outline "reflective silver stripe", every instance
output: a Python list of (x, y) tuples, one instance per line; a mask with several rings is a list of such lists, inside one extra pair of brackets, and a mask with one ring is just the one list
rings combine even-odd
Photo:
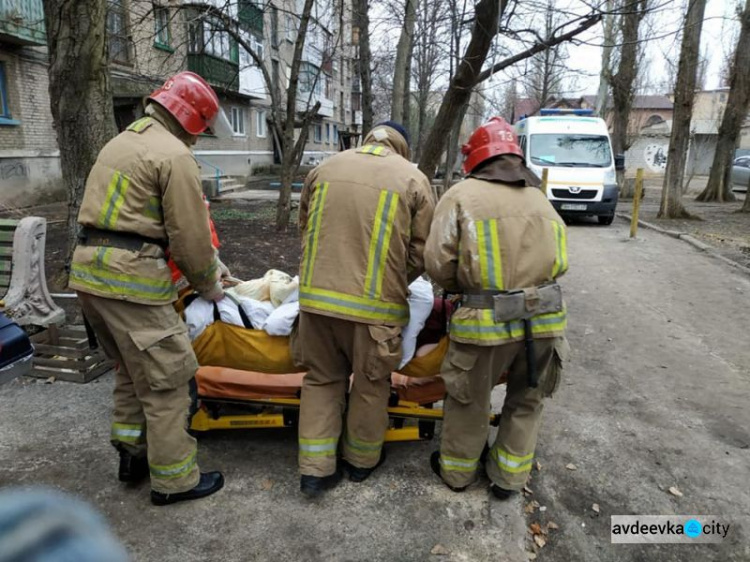
[(122, 429), (113, 429), (112, 432), (114, 435), (128, 437), (139, 437), (143, 434), (142, 430)]

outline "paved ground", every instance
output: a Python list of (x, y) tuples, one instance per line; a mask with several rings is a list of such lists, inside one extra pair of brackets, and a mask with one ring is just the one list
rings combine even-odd
[[(547, 546), (538, 552), (538, 561), (749, 560), (748, 535), (750, 520), (750, 368), (750, 280), (682, 242), (642, 229), (638, 241), (626, 241), (627, 225), (618, 220), (610, 228), (582, 224), (570, 226), (571, 273), (563, 279), (570, 311), (570, 339), (574, 353), (559, 394), (548, 403), (538, 454), (542, 467), (531, 483), (535, 500), (546, 509), (526, 516), (523, 507), (531, 498), (502, 503), (490, 501), (483, 485), (458, 496), (437, 483), (426, 463), (434, 443), (389, 445), (387, 464), (365, 485), (345, 484), (317, 503), (303, 502), (297, 491), (295, 435), (288, 431), (236, 432), (210, 435), (201, 439), (200, 460), (205, 469), (222, 469), (227, 475), (227, 488), (210, 499), (162, 509), (149, 506), (147, 486), (127, 488), (114, 481), (115, 458), (107, 443), (111, 377), (83, 386), (62, 383), (46, 384), (25, 380), (0, 388), (0, 486), (47, 484), (80, 495), (102, 511), (138, 561), (246, 560), (467, 560), (527, 560), (528, 523), (553, 521), (561, 528), (550, 532)], [(734, 522), (732, 539), (720, 546), (611, 546), (608, 521), (611, 514), (715, 514)], [(666, 491), (676, 485), (685, 496), (677, 499)], [(448, 554), (430, 554), (439, 543)], [(591, 509), (594, 502), (600, 505), (599, 516)], [(576, 471), (564, 468), (574, 462)]]

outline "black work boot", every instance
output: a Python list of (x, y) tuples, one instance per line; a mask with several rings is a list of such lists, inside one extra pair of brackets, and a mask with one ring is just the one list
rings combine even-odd
[(434, 451), (431, 455), (430, 460), (430, 464), (433, 471), (449, 489), (455, 492), (462, 492), (466, 490), (468, 486), (459, 487), (450, 485), (443, 479), (441, 474), (440, 455), (440, 451)]
[(508, 490), (501, 487), (495, 484), (491, 484), (490, 489), (495, 498), (502, 501), (506, 500), (513, 496), (517, 492), (512, 490)]
[(342, 461), (344, 466), (349, 474), (349, 480), (356, 483), (360, 483), (367, 479), (373, 472), (385, 462), (386, 455), (384, 447), (377, 463), (374, 467), (364, 468), (357, 467), (346, 461)]
[(211, 495), (220, 490), (224, 484), (224, 478), (221, 472), (215, 471), (216, 472), (201, 473), (199, 483), (192, 489), (185, 492), (175, 493), (162, 493), (151, 490), (151, 501), (154, 505), (161, 506), (167, 505), (179, 502), (203, 498)]
[(320, 477), (308, 475), (301, 475), (300, 482), (300, 490), (307, 498), (312, 499), (316, 498), (322, 495), (324, 492), (333, 488), (341, 481), (343, 475), (340, 469), (337, 467), (336, 471), (332, 474), (324, 477)]
[(147, 457), (145, 456), (138, 457), (133, 455), (123, 448), (118, 448), (120, 459), (119, 464), (118, 477), (121, 482), (132, 483), (137, 483), (149, 476), (149, 467)]

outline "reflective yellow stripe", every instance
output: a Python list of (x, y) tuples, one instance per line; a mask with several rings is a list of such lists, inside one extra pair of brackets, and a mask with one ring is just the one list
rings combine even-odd
[(368, 267), (365, 279), (365, 296), (377, 299), (381, 294), (386, 262), (393, 228), (394, 219), (398, 204), (399, 194), (383, 190), (381, 192), (373, 226), (368, 257)]
[(494, 218), (490, 220), (476, 222), (478, 248), (481, 280), (481, 285), (483, 290), (503, 290), (504, 286), (502, 275), (502, 266), (501, 251), (498, 234), (497, 222)]
[(338, 438), (334, 437), (332, 438), (311, 439), (299, 438), (299, 452), (300, 456), (309, 457), (336, 456)]
[(105, 201), (101, 209), (98, 221), (98, 225), (104, 229), (114, 229), (116, 224), (120, 209), (124, 203), (125, 197), (129, 184), (129, 177), (118, 171), (113, 176), (109, 184)]
[[(451, 322), (450, 334), (461, 338), (487, 342), (497, 341), (502, 342), (522, 338), (524, 334), (523, 321), (516, 321), (500, 323), (495, 323), (492, 310), (480, 310), (481, 317), (477, 319), (469, 319), (453, 318)], [(566, 311), (535, 316), (531, 319), (532, 327), (532, 334), (539, 335), (562, 331), (566, 328)]]
[(566, 232), (566, 227), (555, 221), (551, 221), (551, 222), (555, 236), (556, 248), (556, 256), (554, 266), (553, 265), (552, 277), (555, 278), (567, 271), (568, 267)]
[(162, 211), (161, 200), (155, 196), (151, 196), (148, 200), (145, 208), (143, 212), (143, 215), (154, 220), (161, 222), (163, 214)]
[(71, 281), (98, 292), (110, 294), (114, 296), (131, 296), (154, 301), (173, 300), (176, 296), (176, 290), (171, 280), (162, 281), (131, 275), (114, 273), (104, 268), (93, 265), (89, 266), (75, 263), (71, 267)]
[(127, 127), (127, 130), (139, 133), (147, 127), (147, 126), (151, 124), (151, 117), (144, 117), (134, 122)]
[(446, 456), (441, 454), (440, 457), (440, 464), (443, 470), (449, 471), (466, 472), (473, 472), (477, 469), (479, 458), (458, 458)]
[(193, 452), (185, 459), (177, 463), (170, 465), (157, 465), (149, 464), (151, 476), (160, 479), (172, 479), (182, 477), (190, 473), (197, 463), (197, 450), (193, 450)]
[(388, 321), (395, 322), (400, 324), (408, 322), (409, 314), (408, 306), (393, 303), (389, 303), (365, 297), (359, 297), (334, 291), (307, 287), (300, 287), (300, 306), (310, 308), (324, 312), (332, 312), (365, 319)]
[(302, 261), (302, 266), (301, 285), (308, 286), (311, 284), (318, 243), (323, 211), (329, 184), (325, 181), (322, 185), (317, 183), (312, 199), (311, 208), (307, 223), (307, 240)]
[(145, 424), (128, 424), (113, 422), (111, 430), (111, 438), (113, 441), (117, 441), (129, 443), (137, 443), (144, 440), (144, 432)]
[(365, 145), (360, 148), (357, 152), (366, 154), (370, 154), (380, 156), (385, 156), (389, 153), (385, 146), (379, 145)]
[(346, 444), (348, 448), (352, 449), (361, 454), (367, 455), (372, 454), (379, 454), (384, 442), (383, 440), (372, 442), (362, 440), (352, 437), (347, 431), (346, 438)]
[(381, 155), (383, 152), (385, 148), (386, 147), (380, 146), (379, 146), (372, 150), (372, 154), (377, 155)]
[(534, 455), (533, 453), (523, 456), (515, 456), (511, 454), (499, 447), (493, 447), (490, 454), (499, 469), (506, 472), (515, 474), (518, 473), (529, 472), (531, 468)]

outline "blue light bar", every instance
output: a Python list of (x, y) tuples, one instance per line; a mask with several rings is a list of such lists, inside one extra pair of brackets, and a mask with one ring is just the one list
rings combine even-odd
[(551, 108), (543, 108), (539, 110), (541, 116), (554, 115), (571, 115), (590, 116), (594, 114), (594, 109), (573, 109)]

